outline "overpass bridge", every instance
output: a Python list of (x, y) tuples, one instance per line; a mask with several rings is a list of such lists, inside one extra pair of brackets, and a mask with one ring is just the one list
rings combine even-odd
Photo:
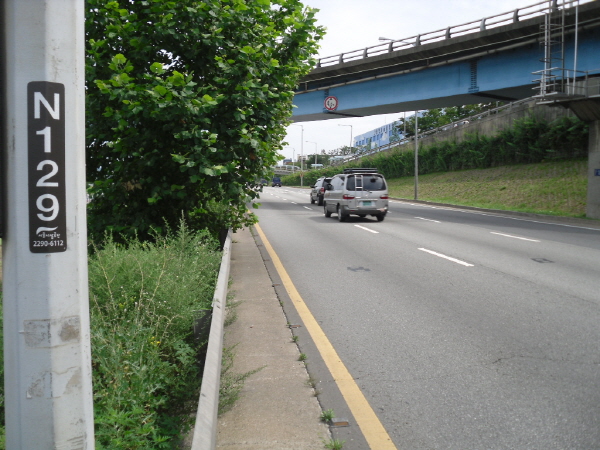
[[(564, 15), (564, 28), (558, 37), (563, 55), (554, 62), (563, 68), (577, 60), (575, 69), (580, 80), (588, 72), (600, 73), (600, 1), (589, 1), (575, 8), (573, 0), (551, 1), (547, 0), (518, 10), (473, 22), (366, 48), (319, 59), (317, 67), (301, 80), (295, 94), (293, 120), (299, 122), (409, 111), (487, 102), (491, 100), (514, 101), (534, 96), (540, 85), (538, 72), (545, 69), (545, 30), (548, 13)], [(324, 100), (333, 97), (338, 101), (325, 106)]]
[(317, 67), (301, 80), (295, 94), (292, 121), (299, 122), (354, 117), (481, 103), (497, 100), (509, 102), (536, 96), (540, 103), (571, 108), (580, 119), (590, 122), (588, 197), (587, 216), (600, 219), (600, 0), (545, 0), (517, 10), (436, 31), (319, 59)]

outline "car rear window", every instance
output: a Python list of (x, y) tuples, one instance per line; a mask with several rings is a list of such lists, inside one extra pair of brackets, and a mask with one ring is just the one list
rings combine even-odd
[(384, 178), (380, 175), (352, 175), (347, 177), (346, 189), (351, 190), (366, 190), (370, 191), (381, 190), (386, 190), (386, 184)]

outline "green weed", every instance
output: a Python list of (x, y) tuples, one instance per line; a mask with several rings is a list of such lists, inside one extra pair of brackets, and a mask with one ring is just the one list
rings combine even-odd
[(238, 398), (244, 383), (247, 378), (263, 369), (265, 366), (243, 373), (234, 373), (232, 370), (235, 354), (234, 352), (235, 346), (232, 347), (224, 348), (222, 354), (222, 364), (220, 384), (220, 389), (218, 414), (222, 414), (230, 409), (234, 405)]
[(324, 441), (324, 445), (326, 449), (333, 450), (340, 450), (342, 449), (345, 442), (337, 439), (332, 439), (329, 441)]
[(206, 340), (206, 336), (198, 338), (193, 335), (194, 323), (205, 310), (210, 308), (221, 257), (217, 243), (206, 233), (190, 233), (183, 224), (178, 232), (165, 238), (157, 237), (155, 244), (133, 240), (124, 245), (115, 242), (108, 238), (89, 260), (90, 309), (96, 438), (96, 448), (130, 450), (176, 448), (181, 435), (191, 424), (189, 419), (196, 406), (201, 382), (201, 365), (198, 360), (199, 352)]
[(308, 380), (306, 381), (306, 385), (310, 388), (314, 390), (314, 395), (315, 397), (319, 395), (321, 393), (320, 392), (317, 388), (317, 382), (309, 373)]
[(323, 411), (322, 412), (320, 418), (321, 421), (326, 422), (331, 422), (332, 420), (335, 416), (333, 409), (328, 409)]

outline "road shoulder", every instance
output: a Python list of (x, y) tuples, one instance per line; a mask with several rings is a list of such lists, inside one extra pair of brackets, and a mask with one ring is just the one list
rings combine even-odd
[(231, 371), (240, 374), (260, 369), (246, 379), (240, 397), (230, 410), (219, 416), (218, 427), (217, 449), (238, 450), (284, 450), (288, 449), (303, 450), (324, 448), (324, 444), (330, 437), (328, 427), (320, 421), (321, 409), (313, 390), (307, 384), (308, 376), (304, 363), (299, 360), (300, 352), (294, 342), (280, 303), (250, 230), (244, 228), (232, 235), (231, 274), (232, 284), (229, 291), (233, 293), (233, 302), (239, 302), (235, 309), (237, 320), (226, 328), (225, 347), (234, 347), (235, 357)]

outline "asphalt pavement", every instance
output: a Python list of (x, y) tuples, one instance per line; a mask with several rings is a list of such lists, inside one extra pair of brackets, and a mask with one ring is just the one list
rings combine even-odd
[(241, 374), (252, 372), (245, 380), (238, 399), (232, 408), (219, 416), (218, 425), (217, 450), (309, 450), (324, 449), (331, 436), (328, 426), (320, 420), (322, 410), (314, 391), (309, 382), (309, 376), (287, 320), (252, 233), (246, 228), (232, 235), (230, 285), (228, 302), (232, 307), (236, 320), (225, 329), (224, 346), (234, 352), (233, 366), (228, 373)]
[[(230, 410), (220, 415), (218, 425), (217, 450), (306, 450), (324, 449), (326, 443), (331, 441), (331, 429), (320, 420), (322, 408), (309, 382), (309, 376), (304, 362), (300, 361), (301, 351), (294, 340), (290, 324), (300, 323), (296, 317), (287, 318), (277, 293), (283, 287), (277, 286), (278, 280), (272, 281), (264, 264), (272, 264), (266, 255), (261, 256), (261, 240), (253, 236), (254, 230), (242, 229), (232, 235), (230, 285), (228, 303), (238, 304), (233, 308), (236, 319), (225, 331), (225, 347), (232, 349), (235, 355), (231, 372), (238, 374), (252, 372), (245, 381), (238, 399)], [(596, 228), (600, 225), (597, 221), (526, 215), (522, 214), (528, 218), (544, 222), (556, 222)], [(359, 443), (351, 448), (363, 448), (363, 444)], [(505, 212), (492, 211), (500, 216)]]

